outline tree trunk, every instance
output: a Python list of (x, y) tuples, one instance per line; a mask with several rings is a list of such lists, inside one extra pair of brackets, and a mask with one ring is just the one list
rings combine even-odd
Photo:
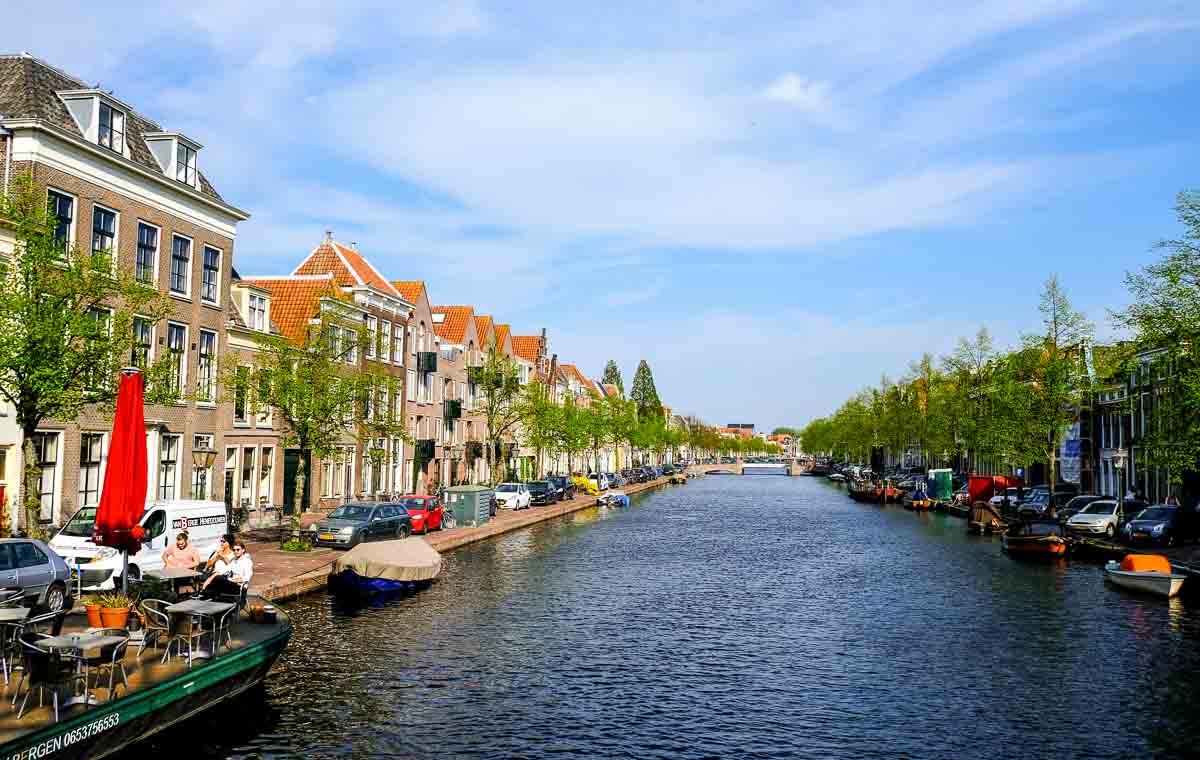
[(291, 539), (298, 542), (301, 540), (300, 528), (301, 524), (301, 514), (304, 508), (303, 497), (306, 478), (305, 467), (305, 449), (300, 448), (294, 480), (294, 494), (293, 513), (291, 523)]
[(24, 476), (24, 489), (23, 500), (26, 523), (25, 533), (28, 537), (40, 539), (44, 538), (40, 520), (40, 502), (39, 495), (40, 468), (37, 460), (33, 434), (27, 432), (24, 436), (23, 454)]

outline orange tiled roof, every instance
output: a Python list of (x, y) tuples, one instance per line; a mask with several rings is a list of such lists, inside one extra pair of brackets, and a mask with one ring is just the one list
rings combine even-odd
[(416, 304), (420, 298), (421, 294), (425, 287), (423, 281), (392, 281), (391, 285), (400, 293), (401, 297), (410, 303)]
[(497, 346), (501, 347), (505, 344), (505, 339), (511, 337), (511, 326), (507, 324), (498, 324), (494, 327), (496, 334)]
[(621, 394), (619, 388), (614, 384), (603, 384), (604, 395), (614, 397), (620, 397)]
[(514, 353), (527, 360), (536, 363), (539, 357), (541, 342), (540, 336), (535, 335), (531, 336), (514, 336), (511, 337)]
[(319, 275), (331, 272), (337, 284), (343, 287), (349, 287), (369, 285), (388, 295), (400, 297), (400, 293), (363, 257), (355, 250), (330, 240), (326, 240), (309, 254), (291, 274), (296, 275)]
[(477, 333), (479, 337), (481, 347), (486, 350), (489, 344), (488, 337), (494, 330), (493, 321), (491, 315), (475, 315)]
[(267, 278), (243, 278), (242, 282), (266, 290), (271, 293), (270, 306), (272, 321), (286, 338), (293, 343), (302, 343), (305, 338), (308, 322), (320, 314), (320, 298), (325, 297), (339, 298), (333, 273), (327, 273), (323, 276), (303, 276)]
[(469, 306), (438, 306), (431, 309), (432, 313), (446, 315), (440, 324), (435, 321), (434, 328), (437, 335), (453, 344), (459, 345), (463, 344), (466, 331), (469, 322), (473, 317), (473, 309)]

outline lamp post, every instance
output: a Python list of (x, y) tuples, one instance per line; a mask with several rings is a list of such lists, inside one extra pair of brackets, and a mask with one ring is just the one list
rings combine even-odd
[(1118, 506), (1118, 511), (1122, 510), (1124, 502), (1124, 490), (1122, 487), (1122, 478), (1127, 461), (1127, 452), (1123, 449), (1118, 449), (1113, 452), (1111, 459), (1117, 478), (1117, 491), (1116, 498)]
[(217, 452), (210, 448), (192, 448), (192, 459), (193, 467), (196, 472), (198, 484), (193, 488), (192, 498), (197, 499), (207, 498), (207, 472), (212, 466)]

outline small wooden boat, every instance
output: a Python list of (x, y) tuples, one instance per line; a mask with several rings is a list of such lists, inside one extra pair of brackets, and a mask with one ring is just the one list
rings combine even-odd
[(1029, 522), (1018, 522), (1011, 525), (1002, 536), (1002, 548), (1013, 556), (1036, 558), (1057, 558), (1066, 554), (1069, 544), (1063, 534), (1063, 527), (1057, 523)]
[(1007, 526), (1006, 522), (988, 503), (980, 501), (972, 505), (968, 519), (967, 533), (979, 535), (1003, 532)]
[(1183, 574), (1174, 573), (1168, 559), (1161, 555), (1147, 555), (1129, 554), (1119, 563), (1112, 560), (1105, 565), (1106, 578), (1114, 584), (1131, 590), (1169, 598), (1178, 594), (1187, 576)]
[(907, 509), (921, 511), (930, 509), (933, 505), (933, 503), (924, 490), (919, 489), (908, 494), (903, 497), (903, 506)]

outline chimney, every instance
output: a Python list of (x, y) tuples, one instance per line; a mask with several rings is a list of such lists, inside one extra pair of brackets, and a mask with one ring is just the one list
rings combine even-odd
[(353, 250), (357, 252), (357, 242), (355, 241), (351, 241), (349, 247)]
[(324, 238), (323, 242), (328, 245), (332, 243), (332, 231), (330, 227), (326, 227), (324, 233)]

